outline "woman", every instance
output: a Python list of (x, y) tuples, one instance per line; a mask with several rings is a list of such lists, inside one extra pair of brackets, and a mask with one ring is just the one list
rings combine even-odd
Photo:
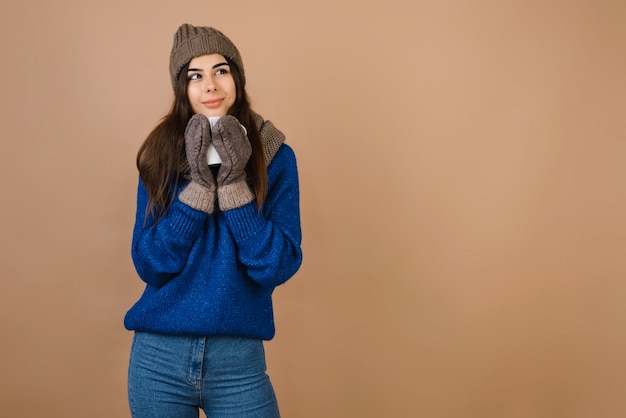
[[(132, 417), (198, 417), (200, 407), (210, 417), (279, 417), (278, 406), (266, 369), (263, 341), (272, 339), (275, 332), (271, 299), (273, 290), (295, 274), (302, 262), (298, 178), (295, 156), (280, 131), (252, 111), (246, 94), (243, 63), (236, 47), (224, 34), (215, 29), (184, 24), (176, 32), (170, 58), (170, 74), (175, 96), (171, 110), (148, 136), (138, 152), (139, 181), (136, 218), (132, 243), (132, 257), (139, 276), (146, 283), (145, 292), (125, 316), (125, 328), (135, 331), (130, 357), (128, 391)], [(222, 163), (209, 166), (207, 154), (213, 146)], [(212, 128), (208, 118), (216, 121)]]

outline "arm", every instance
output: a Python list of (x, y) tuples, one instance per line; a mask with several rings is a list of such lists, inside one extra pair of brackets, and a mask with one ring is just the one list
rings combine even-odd
[(232, 233), (238, 248), (238, 260), (245, 268), (250, 279), (265, 287), (275, 287), (285, 282), (296, 273), (302, 262), (298, 175), (295, 155), (290, 147), (283, 144), (267, 169), (270, 181), (268, 194), (261, 213), (257, 213), (255, 201), (224, 212), (229, 228)]
[(139, 276), (149, 285), (160, 287), (183, 269), (192, 246), (206, 219), (214, 211), (215, 189), (215, 181), (206, 161), (208, 148), (211, 142), (211, 135), (208, 119), (202, 115), (194, 115), (188, 122), (185, 132), (185, 151), (190, 170), (191, 181), (180, 190), (171, 191), (179, 197), (172, 204), (167, 213), (157, 222), (145, 213), (148, 202), (148, 193), (141, 180), (138, 190), (136, 219), (132, 243), (132, 257)]
[(155, 287), (161, 287), (170, 279), (184, 268), (189, 253), (208, 216), (205, 212), (193, 209), (177, 200), (174, 201), (167, 214), (156, 223), (150, 215), (146, 216), (145, 212), (148, 202), (148, 196), (146, 188), (140, 180), (137, 195), (137, 209), (132, 241), (131, 255), (137, 272), (141, 279), (148, 284)]

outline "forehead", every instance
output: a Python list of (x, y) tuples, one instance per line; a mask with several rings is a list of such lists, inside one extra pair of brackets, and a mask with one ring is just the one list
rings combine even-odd
[(202, 55), (197, 57), (192, 58), (189, 64), (189, 68), (196, 68), (211, 67), (216, 64), (224, 63), (227, 60), (220, 54), (210, 54), (206, 55)]

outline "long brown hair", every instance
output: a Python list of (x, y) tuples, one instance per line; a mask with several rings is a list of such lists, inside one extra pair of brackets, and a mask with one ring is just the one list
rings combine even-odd
[[(175, 193), (182, 180), (183, 169), (186, 163), (184, 131), (188, 122), (194, 113), (187, 97), (187, 87), (188, 81), (186, 76), (189, 64), (188, 62), (180, 72), (174, 90), (174, 99), (170, 110), (150, 133), (139, 149), (136, 162), (140, 177), (148, 192), (149, 201), (146, 214), (150, 213), (156, 222), (166, 214), (175, 198)], [(235, 116), (247, 130), (252, 149), (252, 155), (246, 166), (246, 172), (253, 185), (257, 202), (257, 210), (260, 210), (267, 193), (267, 175), (260, 132), (254, 121), (254, 113), (251, 108), (249, 99), (245, 89), (245, 81), (235, 63), (226, 56), (236, 87), (236, 99), (228, 114)]]

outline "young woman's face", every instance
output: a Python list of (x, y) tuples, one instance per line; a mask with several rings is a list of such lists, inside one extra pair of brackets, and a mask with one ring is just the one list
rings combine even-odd
[(236, 100), (236, 86), (229, 65), (224, 57), (219, 54), (211, 54), (193, 58), (190, 62), (188, 71), (186, 75), (188, 81), (187, 88), (187, 96), (194, 113), (208, 116), (225, 116)]

